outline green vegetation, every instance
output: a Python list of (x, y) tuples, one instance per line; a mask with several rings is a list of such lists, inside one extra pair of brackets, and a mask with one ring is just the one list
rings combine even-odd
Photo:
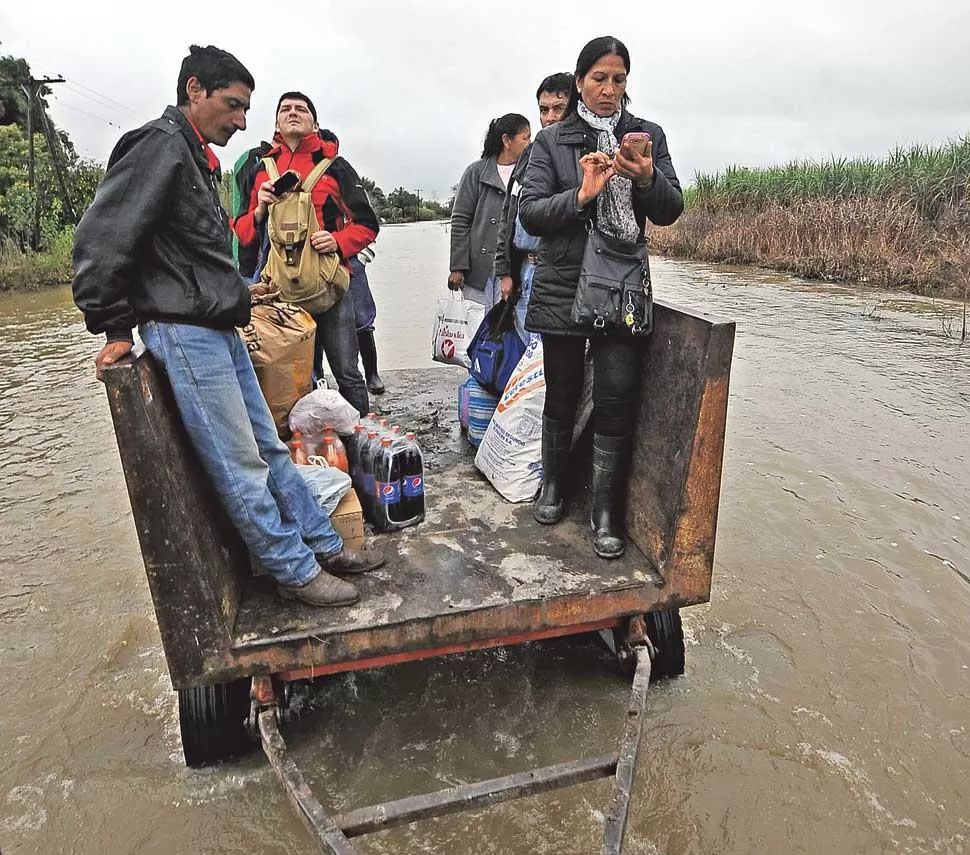
[(51, 94), (46, 87), (41, 87), (33, 105), (32, 121), (35, 153), (33, 187), (29, 176), (29, 144), (27, 133), (29, 102), (20, 85), (31, 80), (31, 73), (26, 61), (9, 56), (0, 58), (0, 291), (69, 282), (73, 230), (78, 217), (90, 202), (103, 172), (100, 166), (79, 157), (66, 133), (58, 129), (47, 116), (45, 96)]
[(365, 177), (361, 181), (380, 221), (392, 224), (431, 221), (450, 217), (451, 207), (437, 202), (425, 199), (400, 187), (387, 194), (370, 179)]
[(884, 160), (867, 159), (793, 163), (786, 166), (763, 169), (732, 167), (717, 175), (699, 175), (685, 196), (686, 212), (674, 227), (652, 230), (651, 240), (658, 250), (675, 256), (734, 263), (753, 263), (809, 277), (870, 284), (942, 296), (963, 297), (970, 270), (970, 138), (962, 138), (938, 147), (918, 146), (894, 151)]

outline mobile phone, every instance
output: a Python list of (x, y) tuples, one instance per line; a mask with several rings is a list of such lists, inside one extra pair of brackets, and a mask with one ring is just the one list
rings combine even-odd
[(650, 141), (650, 134), (647, 132), (628, 132), (621, 138), (620, 147), (624, 147), (636, 151), (641, 157), (645, 156), (648, 142)]
[(292, 190), (300, 183), (301, 179), (298, 173), (292, 170), (288, 170), (281, 175), (273, 184), (273, 192), (275, 196), (279, 197)]

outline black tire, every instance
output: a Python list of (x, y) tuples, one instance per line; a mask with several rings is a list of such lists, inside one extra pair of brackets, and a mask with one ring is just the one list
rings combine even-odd
[(650, 612), (645, 615), (647, 635), (657, 652), (651, 664), (651, 682), (658, 680), (682, 676), (685, 671), (685, 643), (679, 608), (660, 611)]
[(179, 717), (184, 759), (187, 766), (195, 768), (213, 764), (223, 760), (244, 755), (253, 749), (254, 743), (246, 727), (251, 705), (250, 696), (251, 678), (178, 690)]

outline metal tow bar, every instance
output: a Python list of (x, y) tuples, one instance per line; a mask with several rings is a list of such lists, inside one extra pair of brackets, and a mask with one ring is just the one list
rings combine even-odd
[(651, 670), (651, 645), (645, 640), (632, 648), (637, 663), (622, 741), (616, 754), (550, 766), (358, 809), (331, 817), (313, 794), (302, 773), (290, 755), (279, 729), (279, 707), (269, 678), (255, 678), (253, 684), (254, 707), (263, 749), (291, 802), (323, 855), (359, 855), (350, 838), (426, 819), (497, 804), (511, 799), (529, 796), (614, 775), (614, 787), (606, 822), (602, 855), (621, 855), (636, 768)]

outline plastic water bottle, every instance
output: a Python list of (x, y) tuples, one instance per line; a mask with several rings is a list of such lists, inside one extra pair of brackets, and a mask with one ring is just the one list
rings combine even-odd
[(407, 524), (415, 524), (424, 520), (425, 512), (423, 456), (420, 447), (413, 432), (408, 432), (405, 436), (405, 443), (399, 454), (401, 486), (400, 521)]

